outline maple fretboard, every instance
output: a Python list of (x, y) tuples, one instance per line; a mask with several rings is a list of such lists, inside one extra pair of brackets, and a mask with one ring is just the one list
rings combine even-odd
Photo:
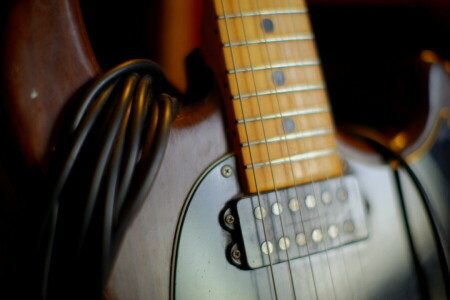
[(240, 148), (239, 152), (249, 193), (268, 191), (341, 175), (341, 162), (337, 153), (334, 129), (323, 78), (305, 3), (299, 0), (250, 0), (246, 1), (232, 0), (215, 0), (218, 23), (231, 97), (229, 106), (233, 113), (237, 129)]

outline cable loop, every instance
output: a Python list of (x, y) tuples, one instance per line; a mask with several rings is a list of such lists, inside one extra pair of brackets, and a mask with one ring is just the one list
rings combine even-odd
[(159, 67), (147, 60), (135, 60), (123, 64), (100, 76), (89, 87), (73, 113), (66, 121), (50, 167), (50, 199), (42, 227), (37, 251), (42, 255), (43, 266), (42, 299), (67, 298), (67, 291), (74, 279), (78, 282), (77, 293), (73, 297), (101, 298), (102, 293), (121, 242), (128, 226), (140, 208), (155, 178), (165, 152), (172, 123), (178, 110), (178, 102), (163, 92), (177, 94), (176, 90), (169, 84)]

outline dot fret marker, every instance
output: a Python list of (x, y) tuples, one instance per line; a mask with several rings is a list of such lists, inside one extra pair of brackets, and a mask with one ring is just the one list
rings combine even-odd
[(285, 76), (283, 72), (281, 71), (274, 71), (272, 77), (273, 81), (277, 86), (281, 86), (284, 85), (285, 81)]
[(285, 132), (287, 133), (291, 133), (295, 131), (295, 125), (294, 121), (290, 118), (284, 118), (283, 121), (283, 127)]
[(261, 21), (261, 26), (264, 31), (264, 32), (268, 33), (272, 33), (274, 30), (274, 25), (271, 19), (266, 18)]

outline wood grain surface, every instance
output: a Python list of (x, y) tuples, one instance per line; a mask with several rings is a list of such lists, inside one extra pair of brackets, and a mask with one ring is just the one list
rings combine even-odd
[(216, 0), (215, 4), (218, 21), (219, 34), (222, 45), (229, 89), (225, 92), (224, 101), (237, 123), (238, 142), (240, 149), (235, 150), (240, 154), (245, 180), (244, 185), (249, 193), (263, 192), (336, 176), (342, 173), (341, 166), (336, 150), (333, 121), (331, 117), (323, 78), (306, 7), (302, 1), (252, 1)]
[(80, 9), (76, 0), (45, 0), (41, 1), (26, 0), (13, 2), (7, 25), (5, 43), (4, 68), (3, 72), (5, 80), (5, 104), (15, 135), (30, 166), (42, 166), (48, 154), (51, 138), (61, 113), (65, 106), (80, 88), (101, 71), (96, 61), (83, 25)]

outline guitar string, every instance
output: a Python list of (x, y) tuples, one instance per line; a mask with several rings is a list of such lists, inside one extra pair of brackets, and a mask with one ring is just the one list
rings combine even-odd
[[(364, 288), (362, 287), (367, 287), (367, 277), (364, 271), (361, 260), (361, 251), (362, 244), (358, 242), (356, 246), (355, 244), (356, 256), (357, 260), (359, 269), (360, 276), (356, 276), (357, 279), (358, 277), (363, 284), (358, 284), (356, 285), (361, 286), (363, 295), (362, 299), (373, 299), (373, 297), (370, 291), (370, 289)], [(353, 220), (353, 213), (351, 216)], [(365, 214), (365, 212), (362, 213)]]
[[(349, 274), (347, 267), (347, 262), (345, 256), (343, 247), (339, 246), (337, 250), (340, 254), (346, 281), (347, 289), (348, 290), (350, 289), (352, 294), (355, 295), (356, 292), (351, 288), (355, 285), (350, 284)], [(345, 185), (341, 176), (345, 174), (343, 168), (341, 161), (338, 164), (340, 176), (337, 179), (340, 185), (340, 186), (336, 188), (336, 192), (340, 188)], [(328, 191), (333, 190), (331, 186), (329, 169), (326, 169), (326, 179), (324, 185), (328, 186)], [(358, 249), (357, 254), (359, 267), (362, 273), (361, 263), (359, 257), (359, 246)], [(338, 239), (341, 245), (342, 241), (342, 234), (338, 234)], [(332, 136), (336, 137), (336, 133), (333, 125), (332, 128)], [(320, 69), (318, 71), (323, 79), (323, 74)], [(354, 211), (350, 210), (351, 217), (353, 220), (353, 212)], [(318, 117), (314, 113), (313, 118), (317, 119)], [(324, 145), (323, 140), (318, 144)], [(308, 23), (310, 27), (311, 24), (308, 17)], [(336, 206), (336, 201), (334, 201), (332, 205)], [(329, 108), (329, 101), (327, 101), (327, 105)], [(329, 117), (332, 118), (332, 114), (329, 114)], [(307, 72), (305, 72), (307, 77), (309, 77)], [(304, 1), (300, 0), (300, 4)], [(325, 88), (324, 93), (327, 93)], [(324, 234), (328, 233), (326, 230)], [(331, 124), (334, 124), (333, 120)], [(327, 254), (327, 259), (329, 259), (328, 256)], [(315, 97), (317, 100), (317, 95)], [(317, 49), (316, 54), (317, 56)], [(327, 252), (328, 255), (328, 249)]]
[[(296, 199), (300, 199), (296, 179), (293, 163), (291, 158), (292, 154), (290, 150), (289, 142), (286, 140), (284, 141), (288, 155), (289, 161), (289, 166), (292, 177), (293, 178), (295, 195), (296, 195)], [(310, 257), (311, 250), (308, 242), (306, 245), (308, 265), (310, 270), (316, 299), (318, 298), (318, 294), (316, 282), (312, 266), (311, 255)], [(269, 69), (273, 70), (274, 68), (272, 56), (267, 41), (267, 34), (263, 29), (263, 41), (268, 59), (269, 65)], [(275, 93), (274, 94), (275, 102), (277, 106), (279, 115), (281, 115), (282, 110), (281, 108), (277, 84), (274, 84)], [(302, 229), (301, 232), (306, 232), (303, 213), (301, 209), (299, 211)], [(256, 1), (257, 7), (257, 12), (261, 11), (258, 1)], [(275, 9), (278, 6), (272, 0), (272, 5)], [(280, 24), (278, 15), (276, 15), (277, 23)], [(287, 56), (285, 52), (284, 59), (283, 61), (287, 61)], [(292, 284), (295, 292), (296, 290), (294, 281)], [(301, 251), (299, 247), (297, 246), (298, 251)], [(293, 278), (293, 274), (289, 275)], [(287, 248), (286, 252), (290, 251)], [(283, 135), (286, 132), (282, 132)], [(289, 256), (288, 258), (289, 262), (290, 260)], [(261, 22), (261, 27), (263, 26)], [(279, 119), (282, 120), (282, 118)]]
[[(339, 252), (341, 259), (343, 263), (343, 268), (345, 275), (347, 289), (351, 290), (351, 292), (355, 299), (359, 299), (358, 295), (363, 289), (363, 285), (361, 285), (359, 293), (356, 289), (356, 292), (353, 287), (358, 286), (359, 285), (351, 284), (350, 276), (349, 274), (348, 265), (353, 267), (354, 263), (347, 264), (348, 258), (347, 253), (348, 255), (348, 248), (353, 246), (348, 244), (347, 247), (338, 246), (334, 251)], [(344, 180), (342, 176), (344, 175), (344, 169), (341, 160), (338, 166), (339, 166), (339, 173), (342, 175), (337, 177), (335, 184), (336, 186), (333, 190), (332, 186), (333, 185), (330, 181), (330, 175), (328, 171), (326, 174), (326, 183), (325, 183), (328, 187), (328, 191), (332, 190), (338, 191), (339, 189), (343, 189), (347, 191), (348, 199), (343, 201), (351, 201), (350, 190)], [(357, 260), (358, 266), (361, 272), (362, 272), (361, 262), (359, 256), (359, 247), (356, 247), (357, 251)], [(342, 227), (343, 231), (341, 234), (339, 231), (337, 237), (340, 245), (342, 245), (342, 235), (344, 232), (344, 228)], [(350, 209), (350, 219), (355, 221), (354, 214), (352, 209)], [(339, 199), (336, 199), (331, 205), (335, 206)], [(333, 125), (333, 135), (336, 136), (336, 134)], [(364, 299), (368, 299), (367, 294), (362, 297)]]
[[(362, 297), (358, 296), (360, 294), (365, 292), (361, 292), (363, 285), (355, 284), (354, 279), (352, 281), (350, 278), (349, 272), (346, 265), (350, 265), (354, 270), (354, 259), (351, 259), (350, 264), (346, 263), (349, 259), (347, 253), (348, 255), (348, 247), (356, 247), (358, 250), (357, 246), (349, 245), (345, 247), (340, 246), (335, 250), (340, 252), (342, 259), (344, 263), (344, 269), (346, 276), (347, 285), (349, 286), (352, 293), (355, 299), (359, 299), (360, 298), (364, 299), (368, 299), (367, 294)], [(335, 189), (336, 191), (346, 185), (342, 178), (339, 178)], [(338, 238), (341, 245), (342, 245), (342, 234), (338, 232)], [(350, 218), (353, 219), (353, 212), (354, 211), (350, 210)], [(357, 256), (357, 261), (359, 265), (359, 269), (361, 270), (359, 259)], [(352, 277), (356, 277), (354, 271), (352, 272), (353, 276)], [(360, 286), (360, 291), (358, 291), (358, 286)], [(345, 200), (350, 202), (350, 199)], [(343, 225), (342, 227), (343, 231), (344, 231)], [(352, 254), (351, 257), (355, 257)], [(345, 188), (346, 190), (350, 189)], [(356, 287), (356, 290), (353, 288)]]
[[(289, 164), (293, 179), (294, 183), (294, 189), (297, 199), (299, 199), (298, 191), (296, 186), (295, 179), (295, 174), (293, 168), (291, 156), (289, 149), (288, 141), (286, 139), (284, 142), (286, 145), (287, 153), (288, 151)], [(267, 35), (263, 29), (262, 34), (263, 38), (262, 41), (265, 47), (269, 64), (269, 70), (273, 69), (273, 65), (271, 56), (268, 48), (267, 39)], [(311, 263), (311, 259), (308, 254), (308, 259), (310, 271), (313, 279), (314, 289), (315, 295), (317, 299), (317, 288), (313, 274)], [(273, 85), (275, 92), (273, 97), (275, 97), (278, 108), (278, 113), (281, 113), (281, 109), (279, 104), (278, 93), (278, 88), (276, 84)], [(291, 268), (289, 268), (290, 273), (290, 277), (292, 280), (292, 286), (295, 296), (297, 292), (296, 286), (292, 272)], [(256, 13), (261, 12), (260, 6), (258, 1), (256, 1), (256, 9), (257, 7)], [(288, 264), (290, 264), (291, 259), (289, 256), (289, 247), (287, 247), (286, 252), (288, 259)], [(304, 229), (303, 217), (301, 215), (302, 225)], [(282, 238), (286, 238), (284, 232)], [(285, 246), (286, 244), (286, 240), (284, 240)], [(273, 2), (273, 6), (276, 7), (276, 6)], [(309, 249), (306, 250), (310, 253)], [(282, 131), (281, 134), (285, 134)], [(257, 28), (259, 26), (254, 26)], [(272, 86), (273, 83), (269, 85)]]
[[(292, 162), (290, 162), (291, 164), (291, 169), (292, 167)], [(278, 95), (276, 93), (276, 95), (278, 99)], [(330, 272), (330, 273), (332, 277), (331, 270)], [(295, 176), (293, 176), (294, 178), (295, 181)], [(266, 44), (266, 46), (267, 46), (267, 45)], [(296, 192), (297, 192), (297, 191), (296, 190)], [(323, 226), (322, 225), (322, 227), (323, 227)], [(327, 259), (328, 259), (328, 258), (327, 257)], [(334, 286), (333, 285), (333, 287), (334, 287)]]
[[(350, 283), (349, 274), (347, 268), (347, 263), (346, 261), (343, 247), (339, 247), (336, 250), (340, 252), (340, 255), (344, 264), (343, 263), (344, 271), (346, 276), (347, 286), (355, 286), (351, 284)], [(362, 268), (361, 264), (359, 247), (357, 247), (357, 259), (359, 268), (362, 274)], [(326, 184), (329, 188), (330, 186), (330, 178), (329, 169), (327, 169), (326, 172)], [(337, 179), (338, 183), (339, 181), (340, 186), (335, 189), (337, 190), (341, 187), (346, 186), (341, 176), (340, 175)], [(338, 164), (339, 169), (339, 173), (344, 176), (344, 172), (342, 164), (342, 162)], [(353, 217), (353, 210), (350, 210), (350, 215), (351, 219), (355, 219)], [(331, 135), (336, 136), (336, 134), (334, 126), (333, 127), (333, 131)], [(342, 240), (342, 235), (338, 234), (339, 241), (341, 242)], [(353, 289), (351, 287), (353, 295), (355, 293)], [(329, 101), (327, 101), (327, 105), (329, 108)], [(317, 115), (314, 115), (314, 118), (317, 118)], [(326, 93), (326, 90), (323, 91)], [(329, 116), (332, 118), (332, 115)], [(322, 140), (322, 144), (323, 146), (323, 142)], [(320, 69), (319, 72), (321, 72)], [(301, 0), (299, 1), (302, 2)]]
[[(249, 42), (246, 26), (245, 26), (241, 1), (237, 1), (239, 9), (239, 19), (240, 19), (243, 31), (245, 44), (244, 43), (249, 59), (249, 63), (253, 86), (255, 90), (255, 96), (258, 109), (259, 116), (261, 119), (261, 124), (265, 149), (266, 149), (269, 163), (269, 167), (271, 174), (271, 179), (273, 184), (275, 196), (275, 201), (279, 209), (281, 206), (279, 196), (279, 192), (276, 181), (274, 175), (274, 170), (271, 157), (271, 152), (268, 145), (267, 140), (267, 135), (266, 126), (264, 123), (261, 107), (261, 103), (260, 98), (258, 91), (258, 87), (256, 83), (256, 79), (252, 56), (249, 45), (248, 40)], [(286, 251), (288, 265), (289, 279), (291, 283), (292, 291), (295, 299), (297, 299), (296, 294), (293, 278), (291, 262), (288, 251)], [(283, 217), (281, 211), (278, 215), (281, 227), (282, 235), (283, 239), (286, 237)], [(276, 244), (274, 240), (274, 249), (277, 249)], [(234, 75), (238, 78), (238, 72)], [(252, 147), (249, 143), (249, 151)], [(270, 241), (266, 239), (266, 244)], [(276, 285), (275, 281), (273, 285)], [(270, 250), (267, 252), (270, 253)]]
[[(336, 295), (336, 286), (334, 277), (330, 265), (330, 260), (328, 250), (327, 240), (325, 237), (322, 242), (325, 244), (326, 262), (327, 260), (328, 271), (331, 279), (331, 283), (333, 287), (334, 294)], [(317, 189), (315, 181), (312, 177), (311, 166), (310, 166), (312, 162), (308, 160), (306, 163), (308, 171), (310, 175), (310, 180), (313, 191), (313, 195), (321, 197), (317, 194)], [(326, 223), (325, 225), (322, 217), (323, 211), (320, 206), (316, 206), (319, 213), (319, 220), (321, 229), (323, 233), (322, 235), (325, 236), (327, 232), (326, 227)], [(303, 73), (306, 80), (307, 85), (311, 84), (309, 78), (309, 73), (302, 68)], [(293, 22), (293, 17), (289, 15), (287, 18), (291, 20), (292, 29), (296, 27), (294, 20)], [(302, 117), (299, 117), (299, 121), (300, 127), (304, 127), (303, 124)], [(288, 56), (286, 52), (286, 48), (283, 48), (285, 57), (285, 61)], [(306, 143), (302, 138), (301, 142), (303, 143), (303, 148), (306, 149)], [(279, 16), (278, 14), (274, 17), (277, 19), (277, 23), (281, 24), (279, 20)], [(303, 48), (299, 47), (299, 53), (303, 53)], [(317, 116), (315, 113), (312, 118), (317, 120)], [(326, 182), (329, 183), (328, 179), (329, 179), (328, 173), (326, 177)], [(313, 138), (313, 144), (318, 144), (314, 141), (317, 139)], [(303, 4), (300, 0), (300, 8)], [(346, 272), (346, 277), (348, 282), (348, 277)], [(305, 13), (305, 19), (307, 16)], [(320, 186), (319, 191), (320, 193)], [(295, 175), (294, 178), (295, 181)]]
[[(366, 277), (363, 271), (361, 260), (361, 254), (360, 243), (357, 243), (357, 245), (347, 245), (349, 247), (339, 247), (339, 249), (341, 252), (341, 257), (343, 256), (345, 262), (347, 256), (348, 261), (348, 256), (345, 255), (346, 251), (344, 250), (351, 250), (347, 248), (352, 246), (356, 252), (356, 257), (357, 267), (359, 270), (360, 276), (354, 274), (354, 272), (359, 272), (354, 270), (352, 278), (353, 277), (360, 280), (363, 284), (352, 284), (348, 283), (351, 287), (355, 286), (359, 286), (361, 288), (352, 291), (355, 295), (356, 299), (362, 298), (363, 299), (372, 299), (368, 295), (368, 291), (364, 288), (367, 284)], [(350, 191), (349, 187), (345, 183), (342, 177), (339, 176), (337, 185), (336, 190), (344, 188), (345, 190)], [(355, 221), (353, 210), (350, 209), (350, 219)], [(341, 174), (344, 174), (344, 168), (341, 162), (339, 165)], [(342, 236), (343, 235), (339, 234), (339, 240), (342, 241)], [(362, 294), (363, 296), (359, 298), (358, 294)], [(350, 254), (354, 259), (355, 254)], [(347, 272), (347, 280), (350, 280)], [(350, 196), (350, 192), (347, 192), (349, 198)], [(354, 265), (353, 263), (349, 264), (353, 267)], [(350, 201), (350, 198), (346, 200), (346, 201)], [(345, 268), (347, 263), (345, 263), (344, 266)], [(344, 233), (345, 231), (344, 227), (343, 229)]]
[[(245, 111), (241, 96), (242, 96), (240, 85), (237, 75), (236, 61), (230, 33), (227, 10), (226, 11), (224, 0), (221, 0), (222, 9), (223, 13), (226, 30), (227, 37), (230, 47), (231, 58), (236, 80), (236, 85), (238, 93), (239, 98), (238, 100), (240, 104), (243, 117), (244, 126), (247, 142), (249, 142), (249, 134), (247, 122), (245, 118)], [(256, 173), (254, 166), (255, 166), (254, 160), (251, 147), (249, 151), (252, 168), (253, 175), (255, 182), (255, 186), (259, 207), (262, 208), (261, 194), (258, 183)], [(272, 259), (270, 251), (268, 251), (269, 268), (269, 275), (271, 279), (272, 284), (276, 299), (278, 299), (278, 294), (274, 276), (273, 265)], [(266, 225), (263, 217), (262, 219), (262, 223), (264, 238), (268, 242)], [(266, 244), (268, 250), (269, 250), (268, 244)]]
[[(319, 212), (319, 218), (324, 238), (323, 239), (325, 246), (325, 250), (329, 271), (334, 289), (336, 295), (336, 286), (335, 277), (332, 270), (330, 261), (339, 268), (340, 262), (342, 262), (345, 282), (344, 285), (345, 286), (344, 291), (347, 295), (349, 288), (351, 291), (348, 272), (345, 259), (343, 255), (342, 247), (339, 246), (336, 253), (340, 254), (340, 260), (330, 258), (330, 245), (327, 236), (333, 240), (328, 231), (332, 224), (327, 224), (326, 219), (324, 222), (323, 218), (327, 219), (326, 208), (322, 207), (322, 203), (316, 207)], [(324, 167), (325, 179), (323, 184), (327, 192), (333, 191), (331, 182), (330, 181), (330, 169)], [(314, 137), (312, 143), (315, 145), (319, 145), (321, 149), (328, 147), (322, 137), (318, 139)], [(321, 202), (325, 204), (322, 199), (324, 194), (323, 188), (320, 183), (318, 185), (319, 193), (313, 192), (319, 197), (316, 200), (316, 204)], [(305, 76), (307, 85), (311, 82), (311, 75), (306, 69), (303, 73)], [(312, 29), (309, 17), (309, 14), (303, 14), (308, 28)], [(324, 80), (319, 64), (318, 66), (311, 67), (317, 69), (312, 72), (318, 72), (323, 82)], [(327, 116), (332, 119), (329, 103), (327, 100), (326, 105), (328, 109)], [(319, 119), (318, 114), (313, 114), (312, 118), (317, 125)], [(317, 99), (314, 102), (320, 101), (320, 97), (315, 93), (313, 93), (312, 99)], [(331, 138), (335, 137), (334, 125), (332, 126)], [(291, 20), (292, 27), (296, 26), (292, 16), (288, 16)], [(341, 236), (338, 231), (338, 239), (339, 243), (343, 242)], [(306, 2), (300, 0), (299, 3), (307, 8)], [(298, 49), (300, 53), (304, 53), (303, 49), (299, 45)], [(336, 201), (333, 201), (332, 206), (336, 207)], [(337, 278), (342, 279), (341, 274), (338, 274)], [(315, 42), (311, 42), (315, 50)], [(326, 89), (324, 88), (323, 93), (326, 95)], [(316, 49), (315, 56), (319, 56)], [(315, 190), (317, 185), (313, 185), (313, 189)], [(343, 174), (342, 169), (338, 173)], [(337, 209), (333, 211), (337, 214)], [(337, 166), (341, 167), (340, 162)], [(334, 142), (334, 146), (336, 147), (336, 143)], [(340, 273), (342, 273), (342, 266)]]
[[(350, 282), (348, 269), (347, 264), (347, 260), (345, 256), (343, 247), (339, 246), (334, 250), (334, 254), (332, 260), (340, 273), (337, 278), (342, 279), (341, 283), (343, 283), (346, 288), (344, 288), (344, 291), (347, 295), (349, 290), (352, 295), (355, 296), (355, 291), (353, 290), (353, 286)], [(327, 192), (333, 191), (332, 184), (330, 180), (330, 169), (325, 168), (325, 174), (326, 176), (324, 184)], [(332, 240), (334, 238), (329, 234), (328, 230), (332, 224), (328, 224), (329, 227), (325, 226), (324, 234), (329, 236)], [(342, 245), (342, 234), (338, 230), (337, 236), (339, 244)], [(338, 210), (331, 208), (336, 207), (336, 201), (333, 201), (328, 209), (337, 212)], [(339, 157), (339, 161), (338, 165), (339, 169), (339, 174), (343, 175), (342, 165)], [(326, 146), (323, 139), (318, 140), (320, 146), (322, 147)], [(319, 66), (317, 71), (321, 76), (324, 81), (323, 74)], [(332, 137), (337, 137), (333, 126), (332, 126)], [(343, 181), (340, 175), (337, 180), (340, 184)], [(328, 253), (329, 248), (327, 245), (327, 259), (330, 260)], [(326, 99), (328, 99), (326, 89), (324, 89)], [(311, 24), (308, 17), (307, 21), (309, 26), (311, 26)], [(316, 114), (312, 117), (317, 120), (318, 116)], [(340, 259), (336, 260), (336, 256), (335, 255), (340, 255)], [(319, 202), (322, 200), (323, 194), (321, 194)], [(346, 277), (341, 276), (342, 270)], [(326, 101), (326, 103), (329, 109), (329, 101)], [(317, 94), (313, 97), (317, 99), (318, 95)], [(336, 148), (336, 141), (334, 141), (334, 145)], [(325, 243), (328, 244), (327, 239), (325, 239)], [(328, 114), (331, 119), (332, 119), (332, 115)], [(336, 223), (335, 226), (339, 226)], [(333, 120), (331, 123), (334, 124)], [(336, 192), (338, 189), (336, 187)], [(309, 74), (306, 75), (309, 77)]]
[[(311, 250), (309, 244), (309, 240), (306, 244), (307, 252), (307, 256), (310, 262), (311, 274), (313, 279), (314, 287), (316, 295), (316, 299), (318, 297), (318, 293), (317, 288), (315, 281), (316, 281), (314, 272), (312, 268), (311, 257)], [(293, 165), (290, 159), (290, 165), (293, 178), (295, 187), (297, 185), (296, 178)], [(306, 233), (306, 228), (303, 213), (300, 209), (300, 214), (302, 226)], [(284, 56), (284, 61), (288, 61), (288, 56), (286, 47), (282, 47), (283, 52)], [(279, 14), (275, 14), (275, 18), (278, 24), (281, 25), (280, 18)], [(278, 108), (281, 113), (281, 108), (280, 101), (277, 94), (277, 102)], [(287, 151), (290, 152), (290, 145), (286, 141)], [(295, 188), (297, 199), (303, 199), (299, 197), (297, 188)], [(302, 138), (303, 146), (304, 151), (306, 151), (305, 142)], [(290, 15), (285, 16), (281, 16), (293, 20)], [(301, 122), (301, 120), (298, 120), (300, 124), (300, 128), (304, 127)], [(299, 145), (298, 140), (293, 142)], [(272, 2), (274, 7), (276, 6), (273, 0)], [(291, 22), (291, 26), (296, 24), (293, 22)], [(295, 32), (295, 26), (290, 27), (294, 29)], [(296, 119), (301, 119), (302, 117), (300, 116)], [(270, 51), (268, 51), (269, 55), (270, 57)], [(289, 153), (289, 157), (292, 155)], [(312, 179), (310, 183), (313, 183)], [(309, 169), (309, 173), (311, 173)], [(296, 103), (298, 102), (295, 100)], [(314, 185), (313, 188), (314, 190)], [(334, 284), (333, 287), (334, 289)]]
[[(315, 183), (315, 179), (313, 179), (311, 168), (311, 163), (309, 159), (305, 163), (307, 171), (309, 175), (310, 180), (309, 180), (313, 191), (314, 199), (316, 199), (317, 194), (317, 188)], [(336, 290), (333, 275), (331, 271), (329, 261), (328, 252), (326, 252), (326, 260), (327, 270), (330, 276), (334, 295), (336, 295)], [(307, 148), (305, 139), (297, 140), (295, 142), (297, 145), (302, 144), (305, 152)], [(323, 222), (320, 216), (322, 212), (318, 211), (319, 217), (320, 227), (324, 235), (326, 231), (324, 229)], [(298, 117), (298, 122), (300, 126), (300, 129), (305, 129), (303, 118), (302, 116)], [(307, 86), (310, 85), (309, 80), (307, 75), (308, 73), (303, 70), (303, 74), (306, 79), (305, 81)], [(291, 20), (292, 29), (296, 27), (294, 22), (292, 16), (288, 15), (287, 18)], [(284, 57), (288, 57), (287, 50), (286, 48), (283, 48)], [(279, 24), (279, 15), (276, 15), (277, 20)], [(298, 53), (302, 53), (303, 52), (300, 47)], [(312, 255), (311, 251), (308, 251), (308, 255)], [(323, 261), (322, 257), (319, 253), (320, 260)], [(313, 141), (315, 140), (315, 137), (312, 137)], [(302, 199), (306, 200), (306, 196)], [(300, 2), (300, 7), (302, 6)], [(307, 245), (310, 242), (308, 241)], [(302, 57), (302, 55), (299, 56)], [(305, 208), (308, 209), (310, 208)]]
[[(314, 195), (317, 195), (316, 188), (312, 177), (311, 168), (309, 164), (309, 159), (306, 163), (307, 170), (310, 176), (310, 180)], [(336, 291), (332, 272), (331, 271), (329, 261), (328, 252), (326, 252), (326, 255), (328, 270), (330, 276), (333, 289), (335, 295), (336, 295)], [(290, 164), (294, 182), (294, 185), (297, 186), (295, 174), (291, 159)], [(318, 296), (317, 288), (315, 282), (315, 276), (313, 270), (312, 273), (313, 279), (316, 295), (317, 298)], [(309, 247), (309, 241), (307, 241), (307, 247), (308, 257), (311, 262), (311, 251)], [(286, 61), (288, 57), (286, 51), (287, 51), (286, 47), (283, 47), (284, 59)], [(302, 210), (300, 210), (301, 218), (302, 225), (305, 230), (305, 226), (304, 219), (302, 215)], [(300, 128), (305, 127), (301, 124), (303, 123), (301, 115), (298, 119), (300, 126)], [(278, 14), (274, 14), (278, 24), (281, 24), (279, 20), (280, 18)], [(281, 107), (279, 101), (278, 94), (276, 98), (277, 100), (277, 104), (280, 111), (281, 111)], [(301, 142), (303, 145), (303, 149), (306, 149), (306, 145), (305, 141), (301, 138)], [(322, 232), (326, 232), (323, 227), (322, 220), (320, 220)], [(295, 21), (294, 23), (292, 17), (288, 16), (291, 20), (291, 24), (295, 25)], [(286, 145), (289, 153), (290, 147), (286, 141)], [(297, 199), (299, 199), (298, 194), (297, 187), (295, 190), (297, 195)], [(299, 142), (298, 140), (294, 142), (299, 146)], [(309, 85), (308, 78), (306, 81), (307, 85)], [(303, 49), (299, 49), (299, 53), (301, 53)], [(272, 0), (273, 6), (276, 7), (275, 2), (274, 4)], [(269, 55), (270, 57), (270, 51), (268, 51)], [(293, 29), (296, 26), (292, 26)], [(304, 77), (307, 78), (307, 76)], [(320, 211), (319, 214), (320, 217)]]
[[(330, 269), (330, 274), (333, 281), (333, 279), (332, 274)], [(328, 255), (328, 251), (327, 254), (327, 260), (329, 260)], [(276, 94), (277, 99), (278, 97), (278, 95)], [(323, 228), (323, 224), (322, 225), (322, 230)], [(293, 176), (294, 178), (295, 180), (295, 176)], [(322, 231), (327, 232), (325, 230)], [(333, 283), (333, 287), (334, 289), (334, 285)], [(292, 161), (291, 164), (292, 166)], [(322, 223), (324, 222), (320, 222)], [(295, 290), (295, 287), (294, 288)]]

